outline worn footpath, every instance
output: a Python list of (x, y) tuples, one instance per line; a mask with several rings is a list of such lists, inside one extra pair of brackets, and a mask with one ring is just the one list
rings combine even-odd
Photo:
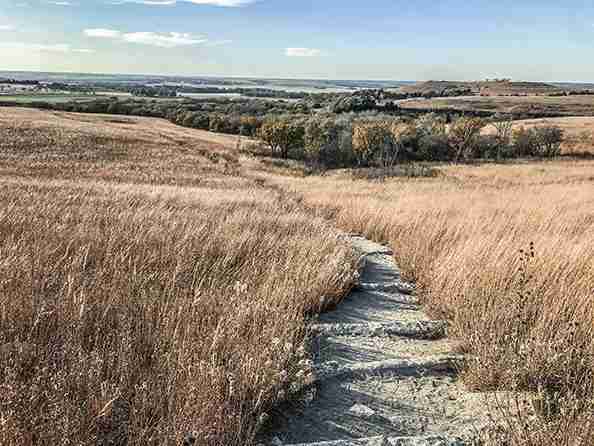
[(364, 264), (358, 286), (334, 311), (322, 315), (313, 327), (315, 360), (315, 394), (307, 404), (297, 402), (277, 417), (273, 433), (264, 442), (279, 445), (340, 446), (447, 446), (475, 444), (477, 434), (490, 422), (484, 396), (466, 391), (456, 378), (456, 368), (462, 358), (455, 352), (455, 343), (447, 339), (447, 324), (443, 321), (430, 320), (423, 312), (414, 296), (414, 287), (403, 281), (389, 248), (357, 236), (348, 236), (357, 250), (361, 253)]

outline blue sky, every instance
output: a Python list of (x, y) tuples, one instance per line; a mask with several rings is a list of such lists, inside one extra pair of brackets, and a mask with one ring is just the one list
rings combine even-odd
[(594, 2), (578, 0), (557, 1), (547, 0), (417, 0), (413, 2), (400, 0), (255, 0), (0, 0), (0, 70), (19, 70), (276, 77), (299, 78), (424, 80), (431, 79), (461, 79), (472, 80), (498, 76), (525, 80), (594, 81)]

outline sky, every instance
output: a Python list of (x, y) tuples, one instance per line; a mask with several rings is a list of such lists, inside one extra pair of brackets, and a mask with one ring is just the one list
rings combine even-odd
[(406, 80), (475, 80), (496, 77), (533, 81), (594, 81), (594, 2), (582, 0), (366, 0), (0, 0), (0, 70), (16, 70), (204, 76), (239, 76), (285, 78)]

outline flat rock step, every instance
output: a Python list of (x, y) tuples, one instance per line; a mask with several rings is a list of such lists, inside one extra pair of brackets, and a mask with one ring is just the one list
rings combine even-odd
[(400, 280), (396, 280), (391, 282), (386, 283), (378, 282), (360, 282), (357, 287), (357, 289), (365, 291), (371, 291), (392, 292), (410, 294), (415, 291), (415, 285)]
[(393, 359), (360, 363), (341, 365), (336, 362), (330, 361), (320, 365), (315, 368), (315, 382), (324, 381), (334, 379), (346, 380), (381, 375), (397, 375), (402, 377), (415, 376), (442, 375), (455, 372), (463, 357), (454, 355), (437, 355), (435, 356), (430, 356), (419, 359)]
[(417, 339), (432, 340), (440, 339), (446, 336), (447, 324), (445, 321), (430, 320), (420, 320), (416, 321), (394, 321), (383, 323), (346, 323), (316, 324), (312, 325), (311, 330), (316, 334), (332, 336), (389, 337), (393, 336)]
[(390, 437), (379, 436), (362, 439), (330, 441), (313, 443), (306, 443), (287, 445), (285, 446), (460, 446), (471, 445), (472, 443), (456, 437), (430, 436), (400, 437)]

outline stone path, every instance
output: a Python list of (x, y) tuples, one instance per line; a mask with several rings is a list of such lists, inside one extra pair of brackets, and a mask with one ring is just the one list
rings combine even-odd
[(314, 343), (316, 375), (315, 394), (309, 403), (293, 403), (275, 423), (274, 431), (265, 443), (275, 445), (342, 446), (449, 446), (474, 444), (478, 431), (489, 422), (484, 396), (465, 391), (456, 379), (456, 364), (461, 358), (454, 353), (455, 345), (446, 338), (446, 322), (429, 320), (418, 305), (411, 285), (402, 281), (390, 249), (357, 236), (348, 236), (365, 260), (359, 285), (334, 311), (320, 316), (318, 323), (312, 327), (316, 335)]

